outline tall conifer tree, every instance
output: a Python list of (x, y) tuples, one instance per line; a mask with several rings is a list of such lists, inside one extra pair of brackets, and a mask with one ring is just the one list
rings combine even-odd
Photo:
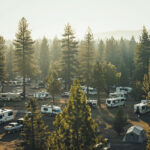
[(24, 118), (24, 124), (23, 131), (24, 131), (22, 135), (24, 143), (24, 149), (27, 150), (46, 150), (48, 145), (48, 141), (47, 141), (49, 134), (47, 127), (44, 123), (42, 119), (42, 116), (40, 111), (38, 107), (38, 105), (35, 99), (30, 99), (30, 100), (27, 107), (27, 111), (29, 112)]
[(5, 51), (5, 41), (3, 37), (1, 35), (0, 37), (0, 82), (2, 87), (1, 92), (3, 92), (3, 87), (6, 74), (5, 69), (5, 53), (4, 55)]
[(145, 27), (143, 27), (142, 36), (140, 37), (140, 41), (135, 51), (135, 80), (139, 80), (142, 81), (145, 73), (146, 75), (148, 72), (148, 68), (150, 57), (150, 39), (147, 31)]
[(65, 83), (67, 87), (67, 89), (69, 89), (71, 85), (71, 81), (75, 74), (77, 65), (77, 44), (78, 44), (76, 40), (75, 39), (74, 33), (72, 29), (70, 24), (67, 24), (64, 29), (65, 33), (63, 34), (62, 45), (62, 50), (61, 65), (62, 75), (65, 80)]
[(40, 63), (41, 75), (42, 79), (44, 79), (45, 81), (45, 79), (48, 75), (49, 68), (50, 60), (49, 48), (47, 39), (44, 37), (41, 44), (40, 51)]
[(27, 77), (32, 77), (35, 72), (34, 54), (33, 45), (34, 42), (33, 41), (30, 34), (31, 34), (31, 32), (28, 28), (28, 24), (26, 19), (24, 17), (20, 20), (19, 24), (18, 31), (16, 34), (16, 39), (14, 40), (15, 50), (15, 58), (16, 70), (23, 79), (23, 97), (25, 100), (26, 92), (26, 86), (25, 81)]
[(83, 94), (78, 80), (75, 80), (72, 87), (70, 91), (71, 94), (70, 99), (68, 103), (66, 108), (63, 111), (63, 112), (58, 115), (57, 115), (55, 123), (56, 129), (53, 134), (51, 138), (51, 149), (54, 150), (81, 150), (85, 149), (88, 150), (92, 150), (96, 143), (97, 143), (97, 139), (96, 132), (97, 126), (94, 120), (92, 119), (91, 114), (91, 110), (86, 101), (86, 96)]
[(94, 50), (94, 45), (93, 36), (92, 32), (90, 28), (89, 27), (86, 36), (85, 34), (85, 38), (84, 41), (80, 44), (82, 44), (79, 52), (79, 57), (80, 67), (80, 71), (81, 77), (85, 83), (87, 87), (87, 99), (88, 97), (89, 89), (90, 83), (91, 85), (90, 79), (91, 81), (92, 72), (92, 68), (94, 64), (94, 55), (95, 57)]

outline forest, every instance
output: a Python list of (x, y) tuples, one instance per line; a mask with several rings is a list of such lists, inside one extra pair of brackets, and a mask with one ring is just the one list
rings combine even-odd
[[(23, 17), (19, 22), (17, 31), (14, 40), (8, 40), (3, 38), (3, 35), (0, 36), (0, 73), (1, 93), (4, 93), (7, 82), (15, 80), (18, 76), (22, 78), (23, 85), (22, 88), (23, 101), (28, 99), (26, 92), (27, 89), (26, 84), (26, 79), (29, 78), (36, 82), (40, 81), (48, 86), (48, 91), (52, 96), (54, 103), (55, 96), (62, 91), (70, 91), (70, 96), (67, 105), (63, 110), (63, 112), (56, 116), (54, 123), (55, 127), (54, 131), (50, 132), (44, 123), (36, 100), (31, 97), (26, 108), (31, 114), (24, 116), (24, 131), (22, 135), (23, 139), (23, 144), (17, 149), (40, 150), (84, 150), (82, 149), (91, 150), (97, 149), (93, 147), (100, 141), (105, 142), (101, 136), (97, 135), (97, 125), (92, 116), (90, 107), (86, 105), (86, 102), (89, 98), (89, 88), (92, 87), (96, 89), (99, 108), (101, 110), (102, 96), (103, 92), (108, 96), (112, 89), (119, 87), (132, 87), (131, 97), (138, 103), (142, 99), (149, 99), (150, 81), (150, 68), (149, 64), (150, 52), (150, 37), (145, 26), (143, 26), (141, 35), (138, 41), (136, 41), (133, 36), (130, 40), (122, 38), (117, 40), (112, 37), (106, 40), (100, 39), (95, 40), (91, 29), (88, 27), (83, 39), (79, 40), (77, 39), (71, 24), (64, 25), (64, 31), (62, 31), (62, 38), (55, 37), (54, 39), (45, 36), (41, 39), (33, 40), (31, 36), (31, 31), (28, 21)], [(87, 92), (85, 96), (81, 89), (81, 85), (87, 85)], [(147, 144), (147, 150), (150, 150), (150, 138)], [(119, 114), (123, 114), (121, 109)], [(120, 119), (120, 125), (123, 121)], [(123, 131), (120, 129), (119, 134)], [(122, 128), (125, 127), (123, 123)]]

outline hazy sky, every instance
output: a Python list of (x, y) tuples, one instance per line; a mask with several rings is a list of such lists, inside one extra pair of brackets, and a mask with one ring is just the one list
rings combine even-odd
[(42, 38), (44, 35), (49, 38), (53, 38), (56, 35), (60, 37), (63, 31), (65, 24), (69, 22), (72, 26), (76, 33), (77, 37), (83, 37), (86, 31), (88, 26), (90, 26), (94, 34), (95, 33), (118, 30), (136, 30), (141, 29), (144, 24), (148, 28), (150, 28), (150, 0), (0, 0), (0, 34), (4, 36), (4, 38), (9, 39), (13, 39), (17, 30), (19, 20), (24, 16), (27, 20), (29, 24), (29, 28), (32, 30), (32, 34), (33, 38)]

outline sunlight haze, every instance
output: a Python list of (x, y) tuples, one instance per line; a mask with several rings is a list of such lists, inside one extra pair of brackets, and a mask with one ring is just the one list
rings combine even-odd
[(150, 12), (149, 5), (150, 7), (150, 1), (148, 0), (105, 0), (0, 0), (0, 33), (4, 38), (9, 39), (14, 39), (16, 31), (17, 31), (18, 25), (19, 20), (24, 16), (27, 20), (29, 24), (29, 27), (32, 31), (32, 38), (41, 38), (45, 36), (49, 38), (52, 38), (57, 35), (59, 38), (63, 32), (64, 26), (69, 22), (72, 26), (78, 38), (82, 38), (87, 30), (88, 26), (90, 26), (94, 34), (99, 34), (97, 33), (105, 32), (123, 30), (141, 30), (144, 24), (149, 30), (150, 24), (150, 20), (148, 15)]

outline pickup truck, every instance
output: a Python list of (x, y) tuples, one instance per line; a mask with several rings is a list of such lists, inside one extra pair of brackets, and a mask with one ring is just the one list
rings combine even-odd
[(8, 133), (14, 133), (16, 131), (21, 131), (23, 127), (23, 125), (16, 122), (12, 122), (10, 123), (6, 126), (4, 128), (7, 134)]

